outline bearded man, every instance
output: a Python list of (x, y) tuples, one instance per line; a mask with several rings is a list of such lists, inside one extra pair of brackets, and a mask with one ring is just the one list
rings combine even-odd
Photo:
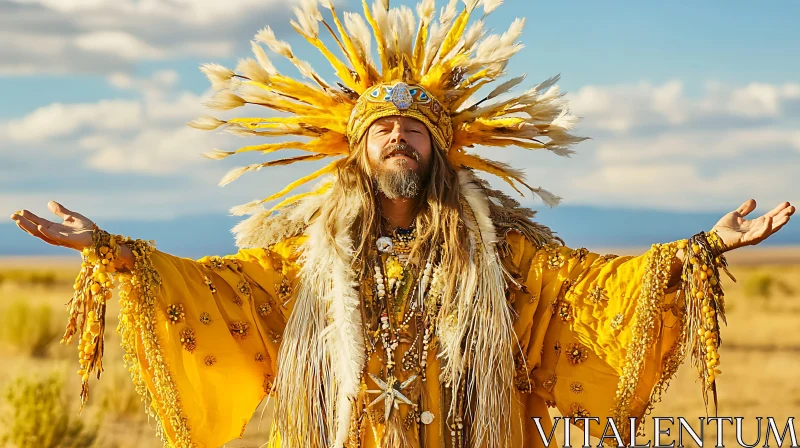
[[(258, 404), (268, 394), (276, 399), (271, 445), (285, 447), (504, 447), (543, 446), (534, 417), (547, 417), (550, 406), (581, 424), (584, 417), (614, 418), (626, 444), (641, 417), (648, 413), (687, 354), (696, 361), (704, 395), (714, 394), (719, 367), (719, 319), (725, 311), (719, 276), (726, 251), (762, 241), (787, 223), (795, 208), (786, 202), (756, 220), (743, 219), (756, 207), (752, 199), (722, 218), (709, 233), (701, 232), (685, 240), (656, 245), (639, 257), (600, 256), (585, 249), (570, 249), (548, 229), (532, 221), (533, 213), (475, 176), (474, 171), (486, 171), (554, 203), (557, 197), (527, 185), (518, 169), (467, 152), (473, 146), (517, 146), (569, 155), (569, 146), (583, 139), (568, 132), (575, 123), (551, 79), (518, 96), (506, 94), (524, 78), (505, 82), (478, 101), (471, 99), (480, 87), (502, 76), (509, 58), (519, 50), (519, 20), (502, 36), (483, 36), (483, 18), (466, 28), (472, 11), (481, 5), (487, 15), (498, 2), (470, 0), (458, 15), (452, 1), (433, 25), (433, 1), (418, 5), (419, 27), (408, 8), (392, 9), (379, 2), (360, 15), (346, 14), (346, 29), (329, 3), (333, 26), (324, 21), (314, 2), (304, 4), (292, 26), (327, 57), (340, 80), (338, 88), (325, 81), (267, 28), (255, 36), (255, 60), (243, 60), (236, 72), (214, 65), (203, 67), (218, 92), (209, 105), (224, 110), (252, 103), (289, 114), (271, 118), (199, 119), (191, 124), (202, 129), (224, 128), (248, 136), (293, 136), (301, 139), (208, 153), (216, 160), (242, 151), (300, 149), (310, 154), (234, 169), (222, 183), (263, 167), (336, 157), (330, 164), (269, 197), (232, 210), (253, 215), (234, 228), (240, 250), (236, 255), (187, 260), (155, 250), (152, 243), (108, 234), (88, 219), (53, 202), (48, 205), (64, 221), (57, 225), (26, 210), (11, 216), (23, 230), (47, 242), (83, 251), (84, 262), (75, 286), (66, 341), (78, 334), (84, 401), (90, 374), (101, 371), (105, 304), (118, 281), (122, 306), (119, 329), (132, 378), (170, 446), (219, 446), (240, 435)], [(276, 71), (260, 44), (289, 59), (313, 84), (300, 82)], [(327, 174), (332, 174), (314, 189), (264, 210), (260, 204), (280, 198), (298, 185)], [(346, 60), (339, 59), (319, 39), (319, 21), (332, 33)], [(373, 28), (381, 69), (373, 62), (367, 23)], [(591, 435), (602, 436), (604, 427), (589, 427)], [(545, 418), (541, 428), (548, 434), (553, 424)]]

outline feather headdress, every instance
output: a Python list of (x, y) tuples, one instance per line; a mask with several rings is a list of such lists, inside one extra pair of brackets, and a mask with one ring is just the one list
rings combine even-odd
[[(213, 150), (205, 154), (208, 158), (221, 159), (240, 152), (258, 151), (270, 153), (290, 148), (310, 154), (236, 168), (224, 176), (221, 184), (231, 182), (244, 173), (265, 167), (330, 158), (334, 159), (322, 168), (293, 182), (269, 197), (233, 208), (233, 215), (251, 214), (263, 209), (262, 204), (282, 198), (299, 186), (334, 171), (374, 119), (409, 109), (392, 94), (393, 88), (402, 83), (404, 95), (416, 88), (412, 97), (429, 96), (436, 109), (425, 123), (453, 165), (487, 172), (501, 178), (521, 194), (522, 185), (553, 206), (560, 199), (545, 190), (528, 186), (521, 171), (501, 162), (490, 160), (467, 150), (476, 146), (500, 147), (515, 146), (531, 150), (544, 149), (565, 157), (571, 154), (570, 146), (585, 139), (569, 133), (577, 120), (569, 112), (553, 77), (518, 95), (509, 92), (524, 80), (524, 76), (504, 81), (484, 96), (478, 97), (478, 91), (503, 77), (510, 58), (524, 47), (518, 42), (525, 19), (515, 19), (505, 33), (486, 35), (483, 24), (485, 17), (502, 2), (494, 0), (464, 0), (464, 10), (457, 12), (457, 0), (451, 0), (436, 20), (434, 0), (424, 0), (416, 7), (416, 16), (408, 7), (390, 8), (387, 0), (376, 0), (371, 7), (363, 0), (363, 15), (345, 12), (343, 23), (329, 0), (304, 0), (294, 10), (296, 17), (290, 25), (329, 61), (338, 79), (335, 84), (327, 82), (305, 61), (300, 59), (288, 43), (278, 39), (269, 27), (257, 33), (251, 45), (256, 59), (243, 59), (234, 71), (212, 63), (202, 67), (216, 92), (207, 105), (217, 110), (229, 110), (249, 104), (260, 105), (282, 114), (270, 117), (246, 117), (221, 120), (211, 117), (202, 117), (189, 123), (193, 127), (207, 130), (223, 128), (238, 135), (268, 137), (281, 141), (246, 146), (234, 151)], [(307, 81), (302, 81), (278, 72), (263, 48), (289, 60)], [(320, 22), (331, 35), (336, 47), (329, 49), (320, 37)], [(467, 27), (471, 17), (479, 6), (483, 8), (483, 16)], [(332, 24), (325, 20), (318, 7), (319, 3), (331, 12)], [(299, 199), (294, 195), (271, 208), (278, 209)], [(372, 58), (373, 37), (378, 60)], [(385, 108), (376, 106), (375, 100), (383, 100)], [(361, 107), (370, 100), (374, 107)], [(387, 95), (375, 96), (376, 90)], [(351, 126), (357, 120), (361, 127)]]

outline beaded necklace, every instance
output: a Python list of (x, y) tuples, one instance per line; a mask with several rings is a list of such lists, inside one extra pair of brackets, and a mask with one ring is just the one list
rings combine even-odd
[[(394, 229), (391, 236), (382, 236), (376, 240), (376, 251), (372, 267), (374, 284), (366, 289), (371, 293), (365, 303), (374, 316), (379, 316), (377, 328), (366, 332), (368, 359), (379, 342), (386, 354), (385, 380), (369, 374), (380, 389), (366, 391), (377, 396), (367, 407), (372, 407), (384, 402), (384, 422), (388, 424), (393, 411), (399, 411), (399, 404), (405, 404), (412, 407), (406, 418), (427, 425), (433, 422), (434, 414), (429, 410), (420, 411), (420, 405), (407, 397), (405, 389), (420, 379), (424, 383), (427, 379), (426, 370), (428, 353), (432, 348), (432, 343), (441, 295), (441, 284), (438, 264), (434, 267), (436, 250), (430, 250), (420, 278), (417, 263), (409, 259), (412, 247), (416, 239), (416, 229), (412, 227), (408, 229)], [(395, 365), (395, 352), (400, 341), (410, 343), (408, 349), (402, 354), (400, 366)], [(412, 374), (403, 383), (398, 380), (396, 374), (399, 369)], [(415, 329), (413, 339), (409, 338), (412, 325)], [(407, 426), (412, 422), (407, 421), (403, 424)]]

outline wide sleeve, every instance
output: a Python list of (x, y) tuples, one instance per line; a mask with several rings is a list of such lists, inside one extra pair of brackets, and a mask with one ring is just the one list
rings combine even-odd
[(291, 291), (296, 281), (297, 240), (289, 240), (267, 249), (247, 249), (226, 257), (205, 257), (197, 261), (173, 256), (156, 250), (137, 250), (135, 267), (130, 274), (122, 276), (120, 290), (122, 308), (119, 328), (126, 361), (136, 387), (159, 424), (159, 433), (169, 446), (217, 447), (240, 436), (262, 398), (271, 392), (280, 342), (291, 307)]
[(564, 417), (597, 417), (601, 422), (590, 424), (590, 434), (597, 437), (602, 435), (609, 417), (613, 418), (624, 440), (629, 441), (630, 417), (637, 417), (637, 425), (658, 399), (683, 359), (685, 332), (683, 308), (676, 300), (676, 294), (665, 290), (672, 265), (675, 261), (676, 244), (654, 245), (652, 249), (637, 257), (600, 256), (585, 249), (572, 249), (556, 244), (539, 247), (530, 243), (517, 233), (506, 235), (509, 252), (504, 265), (517, 278), (518, 286), (510, 290), (517, 317), (516, 328), (529, 371), (523, 370), (531, 379), (530, 389), (551, 407), (557, 407)]

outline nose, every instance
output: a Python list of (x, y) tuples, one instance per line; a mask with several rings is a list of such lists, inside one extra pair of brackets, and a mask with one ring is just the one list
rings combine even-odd
[(400, 144), (398, 143), (408, 144), (406, 133), (400, 124), (396, 124), (394, 127), (390, 136), (390, 143), (393, 144)]

